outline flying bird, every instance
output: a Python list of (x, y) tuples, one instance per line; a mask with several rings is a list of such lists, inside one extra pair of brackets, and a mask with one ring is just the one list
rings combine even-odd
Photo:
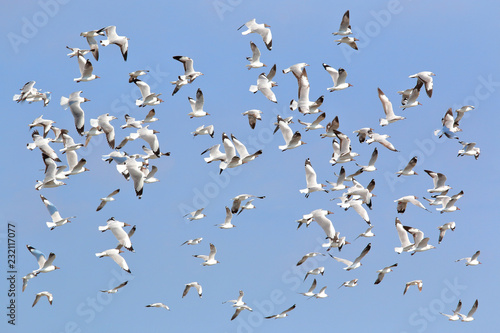
[(437, 228), (440, 230), (438, 244), (440, 244), (444, 237), (447, 230), (451, 230), (454, 231), (456, 227), (456, 223), (454, 222), (448, 222)]
[(302, 137), (299, 131), (293, 133), (290, 127), (287, 122), (278, 115), (277, 118), (277, 122), (282, 134), (286, 144), (277, 147), (283, 151), (296, 148), (306, 143), (302, 141)]
[(464, 147), (458, 151), (458, 153), (457, 157), (462, 156), (474, 156), (476, 160), (477, 160), (480, 155), (480, 148), (476, 147), (476, 143), (474, 142), (469, 143), (463, 141), (459, 141), (459, 143)]
[(209, 255), (193, 255), (193, 257), (200, 258), (204, 260), (205, 261), (201, 264), (204, 266), (211, 266), (216, 264), (220, 262), (214, 259), (217, 252), (216, 248), (211, 242), (210, 244), (210, 251)]
[(469, 314), (465, 315), (459, 313), (457, 314), (461, 317), (461, 321), (464, 322), (469, 322), (474, 320), (474, 318), (472, 317), (476, 311), (478, 306), (478, 301), (477, 298), (471, 309), (468, 313)]
[(405, 295), (409, 287), (413, 285), (417, 286), (420, 292), (422, 291), (422, 287), (423, 285), (422, 280), (412, 280), (414, 281), (407, 282), (404, 290), (403, 295)]
[(115, 201), (115, 197), (114, 199), (113, 197), (120, 192), (120, 189), (117, 189), (105, 197), (100, 199), (101, 201), (99, 205), (96, 210), (96, 211), (100, 211), (106, 204), (106, 203), (111, 201)]
[(262, 111), (254, 109), (250, 110), (247, 110), (241, 114), (248, 117), (249, 124), (252, 129), (255, 129), (257, 119), (258, 120), (262, 120), (261, 116), (262, 112)]
[(338, 31), (331, 34), (336, 35), (340, 35), (344, 36), (347, 35), (352, 34), (350, 23), (349, 10), (347, 10), (344, 14)]
[(303, 256), (296, 265), (297, 266), (298, 266), (304, 263), (307, 259), (318, 256), (324, 256), (326, 255), (318, 252), (310, 252)]
[(408, 176), (411, 175), (419, 175), (412, 169), (416, 166), (417, 162), (417, 156), (414, 156), (408, 163), (405, 167), (404, 169), (400, 170), (395, 174), (399, 175), (396, 177), (400, 177), (402, 175)]
[(125, 259), (119, 254), (125, 252), (123, 251), (115, 248), (113, 249), (109, 249), (99, 253), (94, 254), (98, 257), (101, 258), (105, 256), (109, 257), (115, 261), (122, 269), (129, 273), (131, 273), (131, 271), (128, 266), (125, 260)]
[(305, 168), (306, 178), (307, 188), (299, 190), (301, 194), (302, 193), (306, 195), (305, 196), (307, 199), (311, 193), (318, 191), (323, 191), (327, 193), (328, 193), (328, 190), (327, 190), (322, 187), (326, 187), (326, 185), (318, 183), (317, 182), (317, 176), (315, 171), (312, 166), (309, 158), (307, 158), (305, 162)]
[(273, 319), (283, 318), (288, 316), (288, 312), (293, 311), (291, 310), (295, 309), (296, 305), (294, 303), (294, 305), (279, 314), (268, 316), (264, 318), (266, 319), (270, 319), (275, 318)]
[(242, 32), (242, 35), (247, 35), (251, 33), (255, 33), (259, 34), (262, 38), (268, 50), (272, 50), (272, 35), (271, 31), (270, 26), (264, 23), (260, 24), (256, 23), (256, 19), (252, 19), (241, 26), (237, 29), (240, 30), (243, 26), (247, 26), (247, 30)]
[(407, 118), (400, 116), (396, 116), (394, 113), (392, 104), (388, 98), (382, 91), (379, 87), (378, 89), (378, 95), (383, 107), (385, 115), (385, 118), (380, 118), (379, 122), (380, 126), (386, 126), (390, 124), (399, 120), (403, 120)]
[(81, 103), (86, 102), (91, 100), (81, 97), (80, 94), (84, 91), (77, 91), (70, 94), (69, 98), (62, 96), (60, 101), (60, 105), (65, 109), (69, 107), (74, 119), (75, 126), (77, 131), (80, 135), (83, 135), (84, 129), (85, 120), (84, 113), (83, 109), (81, 107)]
[(99, 226), (98, 229), (99, 231), (104, 232), (108, 230), (112, 230), (111, 231), (121, 245), (131, 252), (135, 252), (135, 250), (133, 249), (131, 241), (127, 233), (123, 229), (123, 227), (130, 226), (130, 224), (116, 220), (113, 216), (107, 222), (107, 226)]
[(325, 70), (329, 73), (333, 81), (334, 86), (326, 89), (331, 92), (339, 90), (342, 90), (352, 86), (352, 84), (344, 82), (346, 81), (347, 73), (343, 68), (339, 68), (338, 70), (324, 63), (323, 62), (323, 66)]
[(186, 283), (183, 293), (182, 298), (184, 298), (192, 287), (196, 288), (196, 289), (198, 293), (199, 298), (202, 298), (202, 286), (197, 282), (192, 282), (187, 284)]
[(202, 237), (198, 238), (188, 240), (181, 244), (181, 246), (185, 244), (190, 245), (196, 245), (200, 243), (203, 239)]
[(332, 256), (333, 255), (329, 254), (333, 259), (346, 265), (347, 266), (343, 269), (349, 271), (357, 268), (361, 266), (361, 261), (366, 254), (370, 251), (371, 247), (371, 243), (369, 243), (363, 250), (359, 256), (352, 262), (348, 260)]
[(250, 40), (250, 44), (252, 52), (252, 57), (247, 57), (246, 59), (251, 63), (244, 66), (248, 67), (248, 71), (252, 68), (257, 68), (266, 67), (268, 66), (260, 61), (261, 53), (257, 46), (251, 41)]
[(421, 202), (417, 200), (419, 198), (417, 197), (412, 195), (408, 195), (400, 198), (396, 200), (393, 201), (398, 203), (397, 204), (397, 212), (400, 213), (404, 213), (406, 209), (408, 203), (410, 203), (429, 212), (430, 212)]
[(458, 321), (460, 318), (459, 313), (461, 309), (462, 305), (462, 303), (460, 299), (459, 301), (456, 308), (453, 312), (453, 315), (443, 314), (445, 313), (439, 312), (439, 313), (444, 316), (448, 318), (450, 322), (451, 321)]
[(310, 270), (306, 273), (304, 280), (305, 281), (309, 275), (324, 275), (324, 272), (325, 268), (323, 267), (317, 267), (317, 268)]
[(152, 93), (149, 85), (145, 82), (139, 79), (133, 79), (132, 82), (135, 83), (140, 90), (142, 98), (142, 101), (141, 99), (137, 99), (135, 103), (136, 105), (140, 107), (144, 107), (148, 105), (152, 106), (157, 105), (163, 102), (164, 101), (158, 97), (162, 94), (160, 94)]
[(343, 43), (348, 45), (355, 50), (358, 50), (358, 45), (357, 47), (356, 41), (359, 41), (359, 39), (352, 37), (345, 36), (340, 39), (336, 40), (333, 41), (338, 43), (336, 44), (339, 45)]
[(476, 251), (472, 257), (468, 257), (456, 260), (455, 261), (455, 262), (464, 261), (466, 262), (466, 266), (475, 266), (482, 263), (477, 259), (479, 257), (480, 253), (480, 251)]
[(339, 287), (338, 289), (339, 289), (344, 286), (347, 287), (353, 287), (357, 286), (358, 279), (354, 279), (352, 280), (343, 282)]
[(42, 201), (48, 210), (50, 215), (51, 215), (52, 221), (53, 222), (46, 222), (47, 227), (48, 227), (52, 230), (57, 227), (65, 224), (72, 221), (68, 220), (77, 217), (75, 216), (64, 218), (62, 218), (54, 204), (47, 200), (43, 195), (39, 195)]
[(190, 97), (188, 97), (189, 102), (192, 110), (193, 111), (187, 114), (191, 117), (189, 118), (198, 117), (203, 117), (209, 115), (211, 115), (203, 110), (204, 102), (204, 97), (202, 92), (199, 88), (196, 93), (196, 100)]
[(75, 78), (74, 81), (78, 83), (84, 81), (82, 82), (86, 82), (91, 81), (100, 77), (94, 74), (93, 73), (93, 68), (92, 64), (89, 59), (85, 59), (82, 55), (78, 53), (78, 57), (77, 57), (79, 68), (80, 74), (81, 74), (79, 78)]
[(163, 308), (167, 310), (170, 310), (170, 308), (166, 305), (162, 303), (154, 303), (144, 306), (146, 307), (150, 307)]
[(385, 275), (386, 274), (394, 270), (390, 269), (399, 265), (396, 263), (390, 266), (385, 267), (382, 269), (377, 271), (378, 275), (378, 276), (374, 284), (379, 284), (383, 279)]
[(125, 286), (126, 284), (127, 286), (128, 281), (126, 281), (117, 286), (111, 289), (107, 290), (99, 290), (104, 293), (113, 294), (118, 292), (118, 288), (119, 289)]
[(49, 304), (52, 305), (53, 300), (53, 296), (50, 292), (46, 291), (44, 291), (36, 294), (36, 297), (32, 305), (33, 308), (36, 304), (37, 304), (41, 297), (47, 297)]
[(425, 84), (425, 89), (427, 94), (429, 98), (432, 97), (433, 87), (433, 80), (432, 76), (435, 76), (435, 74), (429, 71), (423, 71), (409, 76), (409, 78), (416, 78), (420, 81)]
[[(183, 75), (178, 78), (182, 78), (182, 80), (186, 80), (187, 81), (184, 85), (188, 83), (192, 83), (196, 78), (204, 74), (198, 71), (195, 71), (193, 65), (193, 59), (190, 58), (185, 56), (175, 56), (172, 58), (182, 63), (184, 68), (184, 75)], [(178, 91), (177, 86), (176, 84), (176, 90), (174, 90), (173, 95)]]
[(250, 85), (249, 91), (255, 94), (257, 91), (261, 91), (266, 98), (272, 102), (277, 103), (276, 97), (272, 89), (273, 87), (277, 86), (277, 83), (271, 80), (274, 78), (276, 71), (276, 64), (274, 64), (267, 76), (264, 72), (260, 74), (257, 80), (257, 85)]
[(101, 40), (100, 42), (102, 46), (107, 46), (110, 44), (114, 44), (120, 47), (121, 52), (124, 60), (126, 61), (127, 60), (128, 52), (128, 40), (130, 39), (124, 36), (119, 36), (116, 32), (116, 26), (109, 26), (105, 28), (102, 29), (106, 32), (107, 38), (106, 40)]
[(197, 220), (204, 218), (206, 215), (201, 212), (205, 209), (203, 208), (201, 208), (189, 213), (183, 216), (184, 217), (185, 217), (189, 215), (191, 216), (187, 219), (190, 221)]

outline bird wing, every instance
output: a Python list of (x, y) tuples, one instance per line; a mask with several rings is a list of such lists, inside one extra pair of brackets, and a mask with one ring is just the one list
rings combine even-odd
[(216, 247), (212, 244), (210, 244), (210, 247), (209, 260), (213, 260), (217, 252)]
[(307, 160), (305, 165), (306, 179), (307, 187), (310, 188), (317, 186), (317, 176), (315, 171), (309, 161)]
[(41, 268), (44, 266), (44, 265), (46, 261), (45, 255), (40, 251), (29, 245), (27, 245), (27, 247), (30, 252), (36, 259), (40, 269)]
[(375, 163), (378, 157), (378, 152), (377, 148), (375, 148), (372, 154), (368, 164), (370, 166), (374, 166)]
[(56, 207), (48, 200), (43, 196), (41, 194), (40, 196), (42, 200), (42, 201), (48, 210), (53, 222), (56, 222), (62, 220), (62, 219)]
[(135, 79), (133, 82), (137, 85), (140, 90), (143, 100), (148, 96), (151, 94), (150, 87), (147, 83), (138, 79)]
[(337, 83), (339, 78), (339, 72), (334, 68), (324, 63), (323, 62), (323, 66), (325, 70), (329, 73), (333, 81), (335, 87), (336, 85), (337, 87)]
[(395, 223), (398, 234), (399, 239), (401, 243), (401, 246), (404, 248), (411, 245), (411, 243), (410, 243), (407, 231), (405, 230), (401, 222), (397, 217)]
[(480, 251), (478, 251), (471, 257), (471, 261), (476, 260), (480, 254)]
[(107, 255), (112, 258), (120, 267), (126, 271), (130, 272), (129, 268), (125, 260), (122, 256), (117, 253), (112, 253)]
[(359, 256), (355, 259), (354, 263), (357, 263), (361, 261), (364, 256), (366, 256), (366, 254), (370, 251), (371, 247), (371, 243), (369, 243), (363, 250)]
[(417, 161), (417, 156), (416, 156), (412, 158), (403, 170), (404, 172), (408, 172), (412, 170), (416, 165)]
[(196, 99), (195, 108), (198, 112), (199, 111), (203, 110), (204, 101), (204, 97), (202, 92), (201, 89), (198, 89), (196, 93)]
[(476, 311), (478, 306), (478, 301), (477, 298), (471, 309), (467, 315), (468, 318), (469, 316), (469, 318), (473, 316), (473, 315)]
[(347, 10), (344, 14), (342, 18), (342, 20), (340, 26), (339, 31), (344, 31), (351, 27), (350, 26), (349, 10)]
[(260, 60), (261, 54), (261, 53), (257, 46), (251, 41), (250, 40), (250, 44), (252, 52), (252, 61), (254, 62), (258, 62)]
[(342, 263), (346, 265), (346, 266), (350, 266), (354, 263), (350, 261), (349, 260), (336, 257), (335, 257), (330, 254), (329, 254), (331, 257), (337, 261)]
[(393, 118), (395, 115), (393, 109), (392, 104), (388, 98), (382, 91), (379, 87), (378, 90), (378, 92), (379, 98), (382, 103), (386, 117), (387, 118)]

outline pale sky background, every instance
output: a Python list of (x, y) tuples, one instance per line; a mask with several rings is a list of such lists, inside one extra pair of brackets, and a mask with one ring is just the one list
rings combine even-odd
[[(498, 275), (495, 198), (490, 194), (499, 183), (497, 148), (493, 140), (500, 84), (498, 5), (491, 2), (449, 1), (376, 1), (351, 3), (326, 1), (193, 1), (175, 2), (121, 1), (117, 7), (110, 2), (41, 0), (3, 3), (3, 83), (0, 100), (3, 111), (3, 179), (1, 243), (4, 253), (2, 263), (5, 277), (7, 220), (16, 223), (17, 264), (16, 327), (6, 324), (7, 282), (2, 283), (2, 331), (15, 332), (286, 332), (339, 330), (349, 332), (487, 332), (493, 330), (500, 291), (493, 277)], [(83, 104), (88, 130), (89, 120), (107, 112), (119, 118), (113, 121), (118, 142), (132, 130), (120, 130), (126, 113), (141, 120), (151, 108), (137, 108), (134, 103), (140, 90), (128, 81), (128, 72), (148, 68), (151, 74), (143, 79), (166, 101), (155, 108), (160, 121), (150, 125), (158, 134), (161, 150), (172, 154), (150, 162), (158, 167), (159, 183), (145, 185), (143, 199), (137, 200), (132, 185), (100, 157), (111, 152), (103, 136), (93, 138), (88, 148), (77, 151), (91, 171), (70, 177), (64, 187), (35, 191), (35, 179), (43, 179), (41, 152), (25, 149), (31, 138), (27, 125), (41, 114), (67, 129), (77, 142), (85, 141), (75, 131), (72, 114), (59, 105), (60, 98), (80, 89), (90, 102)], [(311, 122), (317, 116), (304, 116), (287, 108), (291, 99), (297, 97), (297, 83), (292, 74), (282, 75), (281, 70), (299, 62), (307, 62), (312, 101), (324, 93), (326, 122), (339, 115), (341, 131), (351, 137), (358, 164), (367, 164), (374, 147), (359, 143), (351, 131), (370, 126), (378, 133), (389, 134), (399, 153), (379, 147), (378, 171), (357, 177), (363, 185), (375, 178), (373, 210), (369, 211), (376, 238), (353, 240), (368, 226), (353, 210), (345, 211), (329, 200), (342, 193), (313, 193), (307, 200), (298, 190), (305, 187), (304, 159), (310, 158), (320, 182), (335, 180), (341, 165), (330, 166), (331, 139), (319, 139), (323, 130), (305, 132), (296, 120), (291, 129), (300, 130), (307, 145), (282, 153), (277, 146), (284, 143), (280, 133), (271, 136), (277, 114)], [(295, 220), (319, 207), (336, 213), (329, 216), (337, 230), (353, 244), (331, 254), (353, 260), (370, 241), (373, 245), (361, 268), (348, 272), (329, 256), (311, 259), (301, 266), (294, 266), (304, 254), (321, 249), (325, 234), (317, 224), (297, 230)], [(88, 55), (100, 80), (74, 83), (79, 74), (76, 58), (68, 58), (65, 46), (87, 48), (87, 42), (79, 33), (116, 24), (118, 34), (130, 37), (128, 61), (124, 62), (117, 46), (100, 47), (99, 62)], [(452, 194), (463, 190), (466, 194), (458, 201), (459, 212), (440, 214), (431, 207), (432, 214), (410, 205), (405, 214), (397, 214), (394, 200), (405, 195), (427, 196), (433, 182), (423, 169), (446, 173)], [(233, 133), (251, 152), (262, 149), (264, 154), (250, 163), (219, 175), (217, 163), (205, 164), (201, 151), (221, 141), (221, 132)], [(97, 231), (110, 216), (138, 227), (132, 241), (137, 253), (123, 253), (133, 274), (124, 273), (110, 258), (97, 259), (93, 254), (116, 246), (114, 235)], [(479, 159), (456, 156), (461, 146), (456, 140), (438, 139), (433, 135), (448, 107), (455, 109), (469, 103), (476, 107), (461, 122), (460, 140), (476, 142), (482, 153)], [(256, 43), (268, 68), (277, 63), (277, 105), (248, 90), (263, 69), (246, 70), (246, 57), (251, 55), (250, 40)], [(393, 223), (396, 216), (405, 224), (422, 230), (436, 249), (413, 256), (392, 251), (400, 243)], [(398, 90), (414, 87), (415, 81), (407, 76), (425, 70), (436, 73), (433, 96), (430, 100), (422, 90), (419, 101), (424, 105), (401, 111)], [(236, 228), (222, 231), (213, 225), (222, 223), (232, 198), (243, 193), (267, 196), (253, 203), (258, 207), (233, 218)], [(46, 254), (54, 252), (59, 270), (31, 279), (25, 292), (21, 293), (22, 277), (38, 267), (26, 247), (28, 243)], [(195, 69), (205, 74), (173, 96), (170, 82), (183, 72), (182, 65), (171, 57), (181, 54), (193, 58)], [(11, 98), (29, 80), (36, 80), (36, 88), (52, 92), (51, 104), (16, 104)], [(257, 34), (243, 36), (236, 28), (253, 18), (271, 25), (274, 48), (269, 52)], [(360, 39), (358, 52), (332, 41), (345, 11), (349, 9), (354, 36)], [(406, 120), (382, 128), (377, 124), (384, 111), (376, 93), (379, 86)], [(324, 265), (326, 274), (318, 277), (317, 291), (327, 284), (328, 299), (308, 299), (297, 293), (308, 291), (313, 278), (302, 281), (307, 270)], [(325, 89), (333, 84), (322, 63), (345, 68), (353, 88), (331, 93)], [(44, 224), (51, 218), (38, 195), (42, 194), (55, 204), (63, 217), (77, 215), (73, 222), (51, 231)], [(437, 312), (451, 313), (460, 298), (466, 314), (477, 298), (480, 305), (472, 323), (450, 322)], [(198, 88), (203, 90), (208, 117), (190, 120), (187, 96), (194, 97)], [(255, 311), (244, 311), (232, 322), (233, 307), (221, 302), (237, 298), (239, 289), (245, 292), (244, 299)], [(205, 268), (193, 254), (209, 254), (209, 242), (216, 244), (220, 264)], [(417, 176), (396, 179), (393, 175), (417, 154)], [(241, 113), (251, 108), (263, 111), (262, 119), (253, 131)], [(184, 284), (197, 280), (204, 288), (202, 300), (192, 291), (182, 300)], [(215, 126), (215, 137), (201, 136), (192, 139), (191, 131), (202, 124)], [(458, 226), (438, 245), (438, 226), (454, 220)], [(99, 199), (118, 188), (122, 191), (101, 212), (95, 212)], [(453, 261), (471, 255), (481, 249), (480, 266), (470, 267)], [(374, 285), (377, 270), (397, 262), (399, 266), (378, 285)], [(185, 213), (205, 206), (206, 219), (190, 222), (182, 218)], [(43, 299), (32, 309), (35, 293), (48, 290), (55, 296), (52, 307)], [(127, 280), (129, 284), (112, 297), (98, 292)], [(269, 320), (262, 318), (282, 311), (297, 303), (287, 319)], [(422, 278), (423, 292), (412, 288), (403, 296), (405, 282)], [(140, 140), (124, 147), (129, 154), (142, 153)], [(180, 247), (181, 242), (203, 236), (200, 245)], [(337, 288), (344, 281), (359, 278), (356, 288)], [(144, 307), (153, 302), (166, 303), (172, 311)], [(348, 174), (358, 169), (352, 162), (344, 165)]]

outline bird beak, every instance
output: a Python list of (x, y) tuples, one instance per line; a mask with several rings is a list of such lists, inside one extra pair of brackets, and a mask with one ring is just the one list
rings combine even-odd
[(55, 269), (60, 269), (60, 267), (55, 266)]
[(85, 98), (84, 97), (84, 102), (91, 101), (89, 99)]
[(119, 250), (119, 253), (124, 253), (124, 251), (123, 250)]
[(272, 27), (270, 25), (266, 24), (263, 25), (266, 27)]
[(422, 105), (419, 101), (418, 104), (418, 105)]
[(130, 224), (126, 223), (124, 223), (124, 226), (132, 226)]
[(96, 79), (99, 78), (100, 78), (100, 77), (96, 75)]
[(359, 41), (359, 39), (355, 38), (354, 37), (354, 41)]
[(327, 210), (327, 215), (334, 214), (334, 212), (328, 211)]
[(263, 67), (267, 67), (267, 65), (265, 64), (263, 64)]
[(348, 244), (352, 244), (350, 242), (346, 241), (345, 244), (347, 245)]
[(155, 134), (160, 133), (159, 131), (155, 130), (153, 130), (154, 135)]

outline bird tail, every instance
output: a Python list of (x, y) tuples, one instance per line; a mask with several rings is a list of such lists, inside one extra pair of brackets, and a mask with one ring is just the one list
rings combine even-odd
[(56, 227), (56, 223), (52, 222), (46, 222), (47, 227), (53, 229), (51, 228), (55, 228)]
[(99, 225), (98, 230), (103, 232), (107, 230), (108, 230), (108, 226), (100, 226)]
[(257, 85), (251, 85), (249, 89), (250, 92), (255, 93), (259, 90), (258, 89)]
[(69, 105), (69, 98), (62, 96), (60, 100), (60, 105), (64, 107), (64, 109), (67, 109)]

